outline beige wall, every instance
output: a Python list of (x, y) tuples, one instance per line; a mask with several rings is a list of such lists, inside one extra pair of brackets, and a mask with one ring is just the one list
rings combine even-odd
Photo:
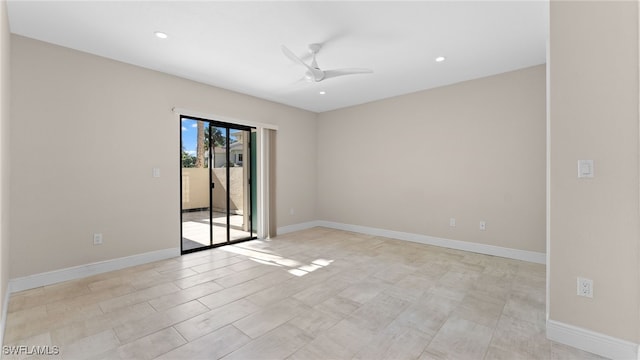
[[(182, 168), (182, 209), (208, 208), (210, 204), (209, 193), (209, 169), (205, 168)], [(242, 214), (244, 203), (244, 167), (229, 167), (230, 181), (230, 190), (229, 194), (230, 202), (230, 209), (232, 214)], [(227, 192), (226, 183), (227, 168), (214, 168), (212, 175), (215, 186), (213, 196), (213, 207), (214, 211), (226, 211)]]
[(227, 190), (227, 168), (214, 168), (213, 174), (215, 184), (213, 204), (213, 209), (224, 212), (227, 207), (226, 200), (228, 192), (230, 202), (229, 207), (231, 213), (241, 214), (243, 209), (244, 201), (245, 188), (243, 187), (244, 183), (244, 167), (232, 167), (228, 169), (229, 171), (229, 187)]
[[(551, 2), (550, 22), (550, 175), (550, 220), (549, 303), (550, 319), (635, 342), (640, 341), (639, 289), (639, 197), (638, 58), (638, 2)], [(576, 276), (591, 278), (594, 282), (594, 299), (576, 296)], [(577, 180), (577, 163), (578, 159), (594, 159), (595, 179)]]
[[(11, 277), (17, 277), (151, 251), (179, 247), (180, 181), (179, 150), (180, 124), (172, 110), (174, 106), (234, 118), (278, 125), (277, 144), (277, 197), (278, 227), (315, 220), (316, 167), (313, 160), (316, 156), (315, 114), (278, 104), (22, 37), (13, 35), (11, 44), (12, 76), (12, 104), (11, 152), (20, 156), (12, 156), (12, 222)], [(93, 232), (104, 233), (104, 245), (92, 245)], [(161, 169), (161, 178), (151, 177), (153, 166)], [(295, 208), (295, 215), (289, 215), (289, 208)]]
[[(9, 186), (9, 179), (10, 175), (9, 170), (9, 155), (10, 91), (10, 38), (6, 7), (6, 1), (0, 1), (0, 116), (0, 229), (0, 314), (2, 314), (5, 296), (9, 275), (9, 241), (10, 237), (9, 226), (9, 197), (10, 193)], [(1, 341), (3, 334), (0, 334)]]
[(209, 169), (205, 168), (182, 168), (182, 177), (181, 181), (182, 189), (182, 209), (189, 209), (208, 208), (210, 203), (209, 194)]
[[(541, 65), (521, 70), (325, 113), (318, 115), (318, 215), (319, 219), (539, 252), (545, 252), (545, 67)], [(479, 231), (479, 220), (487, 221), (487, 231)], [(455, 229), (448, 226), (452, 216), (457, 222)]]

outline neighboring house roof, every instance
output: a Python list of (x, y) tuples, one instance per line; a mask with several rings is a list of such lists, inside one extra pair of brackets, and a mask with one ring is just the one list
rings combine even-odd
[[(230, 150), (231, 151), (242, 150), (243, 148), (243, 143), (239, 142), (235, 142), (229, 146)], [(216, 154), (224, 154), (226, 151), (226, 147), (215, 147), (215, 149), (214, 150)]]

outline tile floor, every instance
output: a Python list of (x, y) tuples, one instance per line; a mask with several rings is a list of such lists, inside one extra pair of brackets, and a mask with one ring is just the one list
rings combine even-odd
[[(60, 356), (41, 356), (45, 359), (332, 359), (595, 359), (600, 357), (547, 340), (545, 336), (545, 268), (541, 265), (323, 228), (315, 228), (281, 236), (269, 241), (253, 241), (17, 293), (10, 300), (4, 345), (15, 345), (59, 347)], [(25, 358), (24, 354), (5, 358)]]

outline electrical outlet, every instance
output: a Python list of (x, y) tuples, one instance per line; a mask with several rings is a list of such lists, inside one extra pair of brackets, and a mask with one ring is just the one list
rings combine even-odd
[(103, 242), (103, 237), (101, 233), (94, 233), (93, 236), (93, 244), (96, 245), (101, 245)]
[(591, 298), (593, 298), (593, 280), (585, 278), (578, 277), (577, 280), (577, 295), (580, 296)]
[(486, 230), (486, 222), (484, 221), (480, 221), (479, 225), (479, 229), (483, 231)]
[(451, 227), (456, 227), (456, 219), (454, 218), (450, 218), (449, 225)]

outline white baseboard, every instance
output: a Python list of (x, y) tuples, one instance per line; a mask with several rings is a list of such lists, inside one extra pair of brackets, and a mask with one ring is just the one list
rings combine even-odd
[(613, 359), (636, 360), (640, 359), (640, 352), (639, 345), (628, 341), (619, 339), (589, 330), (555, 321), (551, 320), (547, 320), (547, 338), (551, 340), (602, 356)]
[(159, 250), (125, 257), (102, 261), (73, 267), (11, 279), (9, 281), (7, 294), (52, 284), (81, 278), (106, 272), (122, 269), (127, 267), (134, 266), (179, 256), (180, 252), (180, 248), (170, 248)]
[(321, 222), (317, 221), (311, 221), (309, 222), (308, 222), (296, 224), (280, 227), (277, 228), (277, 234), (281, 235), (297, 231), (305, 230), (311, 228), (319, 226), (324, 226), (319, 224)]
[(302, 224), (299, 225), (313, 224), (315, 226), (319, 226), (371, 235), (391, 238), (419, 243), (484, 254), (508, 258), (541, 264), (546, 264), (546, 254), (537, 252), (502, 247), (477, 243), (441, 238), (431, 236), (388, 230), (356, 225), (345, 224), (341, 223), (326, 221), (316, 221)]

